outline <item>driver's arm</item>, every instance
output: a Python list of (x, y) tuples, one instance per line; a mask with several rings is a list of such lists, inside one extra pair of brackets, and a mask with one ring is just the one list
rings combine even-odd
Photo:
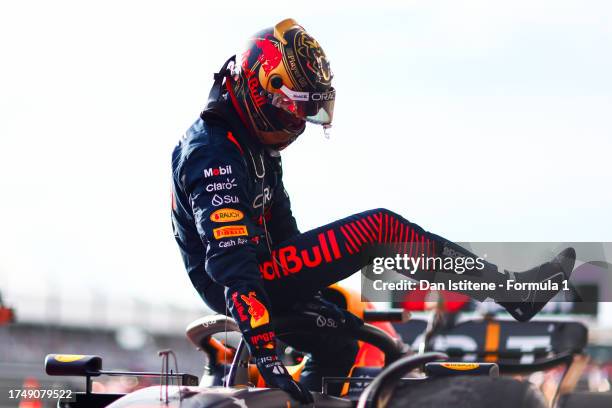
[(185, 171), (184, 178), (185, 188), (190, 200), (195, 223), (201, 240), (206, 247), (206, 272), (215, 282), (226, 287), (226, 304), (232, 315), (245, 335), (249, 346), (254, 346), (256, 341), (248, 337), (255, 331), (259, 334), (272, 330), (269, 320), (269, 301), (263, 287), (255, 252), (255, 247), (251, 239), (261, 234), (261, 229), (253, 223), (247, 193), (248, 180), (246, 166), (239, 151), (219, 137), (213, 139), (212, 143), (198, 148), (189, 157), (184, 167)]
[(207, 248), (206, 257), (206, 272), (216, 282), (225, 286), (226, 305), (237, 323), (258, 366), (267, 383), (284, 389), (299, 399), (305, 398), (301, 387), (294, 383), (276, 354), (274, 329), (271, 323), (270, 303), (263, 286), (252, 238), (262, 235), (262, 230), (253, 222), (247, 194), (248, 178), (246, 164), (239, 150), (225, 138), (217, 137), (210, 144), (199, 147), (190, 154), (184, 166), (183, 183), (190, 200), (195, 223), (201, 240)]

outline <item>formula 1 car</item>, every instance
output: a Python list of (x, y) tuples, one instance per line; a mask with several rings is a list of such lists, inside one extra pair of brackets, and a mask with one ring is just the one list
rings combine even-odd
[[(432, 347), (452, 335), (443, 330), (461, 330), (461, 325), (440, 325), (442, 313), (436, 312), (421, 335), (425, 347), (417, 354), (399, 336), (391, 321), (402, 331), (412, 324), (404, 310), (376, 311), (346, 290), (336, 288), (327, 292), (338, 304), (363, 317), (367, 324), (352, 330), (320, 324), (310, 315), (277, 318), (275, 322), (277, 335), (319, 332), (358, 339), (362, 345), (354, 367), (348, 377), (324, 378), (322, 391), (313, 393), (316, 407), (338, 408), (451, 406), (482, 407), (513, 407), (542, 408), (547, 406), (541, 394), (526, 382), (500, 375), (532, 372), (564, 364), (569, 366), (586, 345), (586, 328), (578, 322), (556, 328), (549, 323), (550, 347), (538, 350), (528, 362), (522, 361), (520, 351), (511, 353), (502, 347), (493, 348), (490, 343), (482, 350), (472, 348), (462, 351), (460, 347), (445, 347), (445, 354)], [(267, 388), (250, 359), (242, 337), (234, 335), (235, 347), (230, 346), (231, 333), (239, 333), (236, 323), (225, 315), (212, 315), (196, 320), (187, 327), (187, 337), (205, 356), (202, 378), (170, 370), (170, 358), (175, 357), (171, 351), (162, 351), (162, 371), (157, 373), (112, 372), (102, 370), (102, 359), (97, 356), (63, 355), (48, 355), (44, 364), (48, 375), (73, 375), (86, 377), (86, 392), (76, 393), (73, 401), (58, 401), (58, 407), (74, 408), (87, 407), (133, 408), (156, 407), (214, 408), (231, 407), (295, 407), (300, 405), (282, 390)], [(144, 388), (125, 395), (91, 393), (91, 378), (102, 375), (135, 375), (160, 377), (160, 385)], [(342, 398), (328, 395), (327, 387), (334, 382), (343, 384)], [(287, 367), (297, 381), (305, 362), (303, 358), (299, 364)], [(471, 320), (471, 324), (491, 325), (492, 318)]]

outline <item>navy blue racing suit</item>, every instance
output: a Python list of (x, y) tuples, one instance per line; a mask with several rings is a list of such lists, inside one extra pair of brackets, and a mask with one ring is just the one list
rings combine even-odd
[[(210, 308), (224, 315), (228, 309), (243, 333), (249, 347), (273, 347), (275, 338), (272, 315), (283, 313), (300, 301), (307, 301), (320, 290), (352, 274), (366, 265), (382, 243), (393, 245), (397, 251), (435, 255), (450, 251), (461, 252), (463, 256), (473, 256), (462, 248), (411, 223), (391, 211), (379, 209), (359, 213), (304, 233), (299, 232), (291, 208), (289, 197), (283, 185), (281, 160), (278, 153), (265, 147), (253, 139), (243, 126), (228, 102), (222, 100), (204, 112), (185, 134), (174, 150), (172, 158), (173, 179), (172, 214), (174, 233), (192, 284)], [(352, 365), (358, 345), (329, 336), (313, 340), (301, 347), (312, 353), (320, 375), (335, 376), (345, 375)], [(319, 387), (320, 382), (308, 385), (311, 389)]]

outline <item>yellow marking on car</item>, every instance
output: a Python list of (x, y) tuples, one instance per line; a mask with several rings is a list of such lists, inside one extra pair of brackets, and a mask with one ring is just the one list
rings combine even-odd
[(476, 363), (472, 363), (452, 362), (448, 362), (446, 363), (442, 363), (440, 364), (441, 366), (452, 370), (463, 371), (467, 371), (476, 369), (480, 367), (480, 364)]
[(72, 362), (77, 361), (84, 358), (86, 356), (82, 355), (75, 355), (69, 354), (71, 355), (58, 355), (54, 356), (54, 359), (59, 362), (68, 363)]

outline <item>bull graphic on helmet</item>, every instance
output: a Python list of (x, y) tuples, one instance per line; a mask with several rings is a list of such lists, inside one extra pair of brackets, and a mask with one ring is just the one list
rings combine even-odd
[(305, 29), (292, 19), (286, 19), (276, 25), (255, 34), (247, 44), (245, 50), (240, 53), (233, 72), (226, 85), (235, 108), (246, 125), (261, 142), (281, 150), (292, 142), (304, 131), (306, 122), (322, 125), (326, 129), (331, 126), (335, 96), (335, 91), (331, 84), (333, 75), (325, 53), (317, 41), (305, 31)]

